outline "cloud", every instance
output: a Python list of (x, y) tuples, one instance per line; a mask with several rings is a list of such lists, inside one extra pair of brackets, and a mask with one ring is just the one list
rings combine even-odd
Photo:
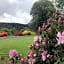
[(0, 16), (0, 22), (13, 23), (19, 23), (26, 24), (30, 22), (29, 19), (30, 21), (32, 17), (27, 13), (26, 12), (22, 13), (22, 16), (21, 13), (20, 14), (19, 12), (17, 16), (13, 16), (9, 14), (5, 13), (4, 14), (1, 18)]
[(30, 11), (32, 6), (35, 1), (38, 1), (36, 0), (0, 0), (0, 22), (4, 22), (13, 23), (20, 23), (25, 24), (29, 23), (32, 17), (30, 15)]

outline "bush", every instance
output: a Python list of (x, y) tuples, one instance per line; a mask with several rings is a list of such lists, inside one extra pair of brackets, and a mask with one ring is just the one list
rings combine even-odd
[(21, 36), (23, 34), (20, 32), (14, 32), (14, 35), (17, 36)]
[(24, 35), (31, 35), (30, 31), (26, 30), (23, 30), (25, 31), (21, 33)]
[(25, 31), (21, 33), (24, 35), (37, 35), (35, 34), (37, 33), (33, 32), (27, 30), (23, 30)]
[(36, 35), (36, 33), (35, 32), (31, 32), (31, 35)]
[(0, 37), (7, 36), (8, 36), (8, 33), (6, 32), (2, 32), (1, 34), (0, 32)]
[(64, 14), (60, 15), (59, 12), (55, 12), (54, 14), (53, 12), (53, 15), (51, 19), (52, 20), (48, 20), (51, 18), (48, 19), (47, 24), (45, 23), (43, 23), (43, 25), (41, 29), (42, 34), (40, 38), (38, 36), (34, 37), (34, 41), (33, 42), (29, 47), (31, 49), (27, 54), (27, 58), (25, 58), (25, 57), (21, 55), (20, 56), (17, 54), (13, 54), (15, 55), (10, 58), (11, 60), (9, 61), (15, 61), (13, 62), (10, 62), (10, 64), (14, 64), (14, 62), (16, 62), (15, 64), (17, 63), (18, 59), (21, 63), (22, 64), (61, 64), (59, 63), (64, 62), (64, 20), (63, 22), (64, 18)]
[(9, 36), (10, 35), (14, 35), (12, 34), (17, 31), (15, 28), (10, 29), (12, 28), (2, 28), (1, 27), (0, 32), (7, 32)]

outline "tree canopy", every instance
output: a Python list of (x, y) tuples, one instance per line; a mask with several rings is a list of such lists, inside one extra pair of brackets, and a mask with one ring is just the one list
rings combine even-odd
[(57, 8), (60, 8), (58, 9), (63, 10), (64, 8), (64, 0), (56, 0), (56, 4)]
[(44, 21), (45, 23), (47, 19), (52, 16), (52, 14), (55, 10), (54, 6), (53, 6), (52, 2), (51, 2), (47, 0), (40, 0), (36, 2), (35, 2), (32, 7), (31, 10), (30, 14), (32, 17), (32, 19), (30, 23), (30, 27), (34, 29), (35, 30), (37, 30), (38, 26), (42, 26), (42, 24)]

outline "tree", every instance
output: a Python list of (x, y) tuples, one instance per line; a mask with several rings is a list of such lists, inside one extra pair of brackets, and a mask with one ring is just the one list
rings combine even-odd
[(56, 0), (55, 3), (57, 8), (60, 8), (58, 9), (63, 10), (64, 8), (64, 0)]
[(54, 6), (53, 6), (52, 2), (51, 2), (47, 0), (40, 0), (36, 2), (35, 2), (33, 6), (32, 7), (30, 14), (32, 17), (32, 19), (30, 23), (30, 27), (34, 29), (35, 30), (39, 29), (38, 28), (38, 26), (42, 26), (42, 23), (46, 21), (48, 18), (52, 16), (52, 14), (55, 10)]

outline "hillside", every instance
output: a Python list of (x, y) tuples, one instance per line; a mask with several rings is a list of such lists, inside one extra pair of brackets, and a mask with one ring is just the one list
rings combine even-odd
[(12, 28), (21, 29), (25, 27), (28, 27), (27, 23), (25, 26), (25, 24), (13, 23), (0, 23), (0, 28)]

